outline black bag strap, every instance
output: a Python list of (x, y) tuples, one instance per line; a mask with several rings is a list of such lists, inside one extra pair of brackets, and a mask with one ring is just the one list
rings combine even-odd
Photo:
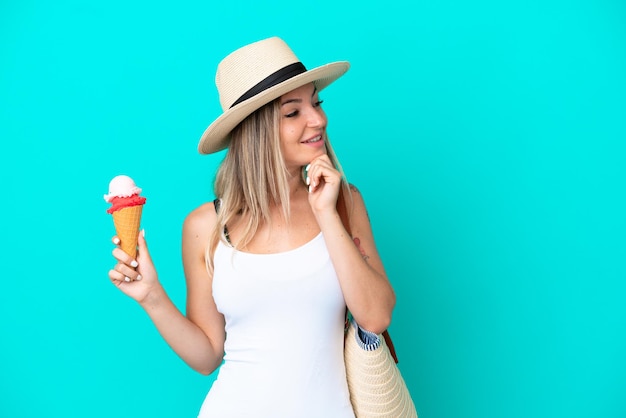
[[(221, 199), (217, 198), (213, 201), (216, 213), (219, 213), (219, 210), (221, 206)], [(232, 242), (231, 242), (228, 230), (225, 224), (223, 231), (224, 235), (224, 236), (227, 242), (232, 246)]]

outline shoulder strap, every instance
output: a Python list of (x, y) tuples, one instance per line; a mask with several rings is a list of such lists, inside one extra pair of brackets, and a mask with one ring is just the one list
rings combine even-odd
[[(217, 198), (213, 201), (216, 213), (219, 213), (219, 210), (221, 206), (221, 198)], [(224, 235), (224, 236), (227, 242), (232, 246), (232, 242), (231, 242), (228, 230), (225, 224), (223, 231)]]
[[(338, 197), (337, 204), (337, 210), (339, 215), (346, 230), (352, 239), (352, 235), (351, 228), (345, 198), (343, 193), (343, 189), (341, 189)], [(398, 359), (395, 350), (394, 346), (388, 331), (386, 329), (382, 334), (393, 358), (396, 364), (398, 363)]]

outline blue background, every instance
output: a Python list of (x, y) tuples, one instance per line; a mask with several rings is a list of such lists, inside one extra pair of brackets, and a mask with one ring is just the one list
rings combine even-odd
[(390, 330), (400, 357), (400, 366), (422, 418), (494, 417), (626, 417), (626, 267), (626, 3), (617, 0), (409, 1), (391, 3), (338, 1), (261, 2), (98, 2), (29, 0), (0, 2), (0, 173), (2, 180), (2, 287), (0, 291), (0, 417), (195, 417), (214, 376), (204, 377), (190, 370), (165, 344), (143, 311), (108, 282), (113, 225), (103, 198), (111, 177), (123, 173), (134, 177), (148, 199), (142, 223), (162, 280), (176, 305), (184, 309), (185, 289), (180, 258), (181, 224), (188, 211), (212, 198), (212, 178), (222, 155), (200, 156), (196, 150), (199, 135), (220, 111), (213, 80), (217, 61), (239, 46), (276, 34), (284, 38), (308, 67), (347, 58), (353, 69), (323, 94), (330, 121), (329, 132), (348, 177), (364, 193), (381, 254), (399, 298)]

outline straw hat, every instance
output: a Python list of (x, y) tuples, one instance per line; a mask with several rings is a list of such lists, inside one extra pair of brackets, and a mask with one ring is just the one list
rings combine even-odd
[(349, 68), (349, 62), (343, 61), (330, 63), (308, 71), (284, 41), (277, 37), (272, 37), (245, 46), (231, 53), (219, 63), (215, 79), (223, 112), (204, 132), (197, 147), (201, 154), (210, 154), (226, 148), (230, 141), (230, 132), (242, 121), (259, 108), (284, 94), (313, 81), (319, 92), (345, 73)]

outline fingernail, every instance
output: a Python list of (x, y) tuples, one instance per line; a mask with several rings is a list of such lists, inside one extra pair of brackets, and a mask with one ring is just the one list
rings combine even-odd
[(116, 237), (116, 239), (115, 237), (113, 241), (114, 243), (114, 244), (118, 245), (120, 243), (120, 239)]
[(310, 194), (312, 190), (312, 186), (309, 185), (308, 190), (308, 191)]
[(142, 276), (140, 275), (138, 275), (136, 279), (138, 281), (142, 279)]
[(125, 282), (129, 282), (132, 280), (128, 277), (125, 277), (124, 280)]
[(134, 260), (130, 263), (131, 267), (133, 267), (134, 268), (138, 266), (138, 262)]
[(306, 181), (306, 185), (309, 185), (310, 183), (310, 177), (307, 176)]
[(145, 237), (145, 229), (142, 229), (141, 232), (142, 236)]

